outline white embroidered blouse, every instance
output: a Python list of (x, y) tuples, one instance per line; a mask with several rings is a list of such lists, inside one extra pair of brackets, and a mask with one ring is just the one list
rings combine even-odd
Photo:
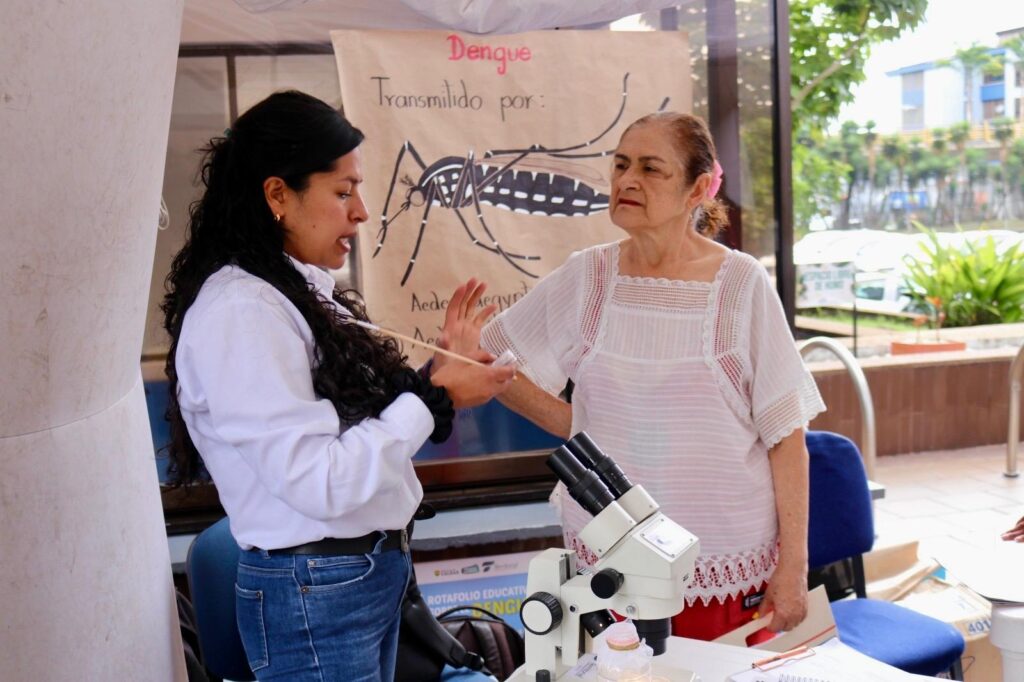
[[(779, 300), (763, 267), (751, 255), (730, 251), (712, 283), (631, 277), (618, 274), (618, 243), (577, 251), (526, 296), (483, 328), (482, 345), (496, 355), (510, 348), (521, 362), (524, 373), (540, 387), (556, 395), (572, 378), (572, 432), (586, 431), (605, 452), (612, 456), (635, 483), (641, 483), (662, 506), (662, 511), (700, 538), (702, 552), (685, 595), (687, 604), (725, 599), (764, 585), (778, 562), (778, 523), (767, 450), (825, 409), (814, 381), (797, 352)], [(558, 486), (551, 498), (560, 513), (567, 547), (575, 548), (585, 563), (596, 559), (576, 536), (591, 517)]]

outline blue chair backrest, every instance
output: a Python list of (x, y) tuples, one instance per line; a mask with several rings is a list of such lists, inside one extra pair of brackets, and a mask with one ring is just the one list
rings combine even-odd
[(870, 493), (862, 458), (855, 444), (841, 435), (822, 431), (808, 431), (805, 437), (810, 458), (809, 548), (809, 566), (813, 569), (870, 551), (874, 540), (874, 531)]
[(195, 611), (200, 648), (204, 664), (215, 676), (241, 682), (255, 680), (248, 663), (237, 628), (235, 604), (235, 586), (240, 549), (231, 534), (227, 516), (199, 534), (190, 547), (186, 564), (192, 600)]

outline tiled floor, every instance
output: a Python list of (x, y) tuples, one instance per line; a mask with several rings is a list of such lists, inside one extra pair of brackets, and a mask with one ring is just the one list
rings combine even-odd
[(953, 545), (990, 546), (995, 537), (1012, 527), (1024, 514), (1024, 475), (1017, 478), (1007, 478), (1002, 475), (1005, 465), (1005, 444), (950, 451), (940, 451), (879, 457), (874, 478), (886, 486), (886, 498), (875, 503), (876, 547), (919, 539), (921, 556), (941, 554)]

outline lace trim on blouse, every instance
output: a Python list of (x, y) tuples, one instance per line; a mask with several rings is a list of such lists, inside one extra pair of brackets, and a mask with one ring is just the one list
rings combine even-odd
[(742, 423), (752, 424), (750, 404), (752, 399), (743, 388), (743, 353), (740, 348), (740, 331), (736, 311), (744, 309), (739, 303), (749, 280), (751, 272), (750, 266), (736, 276), (727, 276), (744, 262), (730, 252), (720, 267), (712, 284), (703, 325), (702, 343), (704, 360), (712, 375), (726, 403)]
[(801, 428), (825, 409), (812, 377), (802, 383), (799, 388), (782, 396), (759, 414), (756, 421), (758, 432), (762, 434), (766, 446), (769, 450), (796, 429)]
[(575, 362), (570, 368), (568, 375), (574, 379), (578, 376), (580, 367), (591, 354), (594, 348), (600, 346), (604, 336), (605, 327), (603, 323), (605, 307), (612, 291), (612, 274), (615, 268), (614, 255), (609, 253), (609, 249), (593, 249), (586, 262), (585, 290), (580, 326), (582, 349)]
[[(778, 563), (779, 547), (776, 541), (758, 547), (733, 554), (719, 554), (701, 555), (697, 558), (691, 579), (684, 589), (684, 596), (687, 606), (691, 606), (699, 599), (705, 607), (715, 599), (721, 604), (731, 597), (738, 597), (753, 589), (759, 590), (768, 582)], [(566, 547), (575, 551), (580, 563), (592, 567), (599, 559), (579, 538), (574, 531), (563, 529)]]
[(760, 589), (768, 582), (778, 563), (779, 550), (778, 543), (774, 542), (735, 554), (719, 555), (701, 555), (696, 562), (693, 577), (685, 589), (686, 606), (692, 606), (699, 598), (705, 607), (713, 600), (723, 603), (728, 597), (738, 597), (752, 589)]

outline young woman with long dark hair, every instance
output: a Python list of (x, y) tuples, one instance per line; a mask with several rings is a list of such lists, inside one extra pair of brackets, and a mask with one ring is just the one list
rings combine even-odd
[[(397, 344), (352, 323), (368, 318), (354, 293), (340, 291), (324, 268), (341, 268), (367, 211), (360, 195), (362, 133), (329, 105), (300, 92), (282, 92), (258, 103), (206, 148), (201, 174), (205, 194), (192, 206), (186, 244), (174, 259), (163, 309), (171, 343), (166, 368), (170, 383), (171, 469), (180, 484), (196, 478), (201, 456), (229, 516), (232, 533), (242, 549), (236, 588), (238, 623), (249, 662), (258, 680), (392, 680), (401, 602), (410, 573), (406, 528), (423, 496), (410, 459), (428, 438), (439, 442), (450, 434), (454, 408), (481, 404), (510, 384), (513, 369), (474, 365), (438, 356), (427, 370), (411, 370)], [(484, 286), (472, 279), (453, 293), (443, 335), (450, 347), (486, 364), (494, 357), (478, 348), (479, 330), (491, 307), (474, 313)]]

